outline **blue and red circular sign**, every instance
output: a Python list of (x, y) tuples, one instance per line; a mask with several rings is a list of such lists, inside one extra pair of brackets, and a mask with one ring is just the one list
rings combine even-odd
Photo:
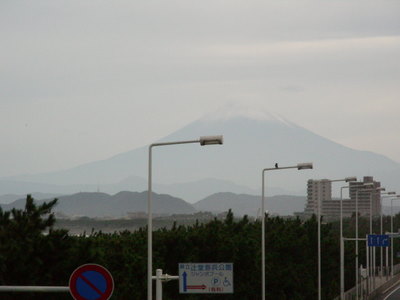
[(70, 293), (75, 300), (108, 300), (111, 296), (113, 292), (114, 286), (113, 279), (109, 271), (105, 268), (99, 265), (95, 264), (86, 264), (79, 267), (71, 274), (69, 282)]

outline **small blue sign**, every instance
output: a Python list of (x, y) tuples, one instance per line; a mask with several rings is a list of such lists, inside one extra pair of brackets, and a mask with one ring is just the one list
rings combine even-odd
[(390, 245), (390, 240), (389, 235), (368, 235), (368, 246), (371, 247), (389, 247)]

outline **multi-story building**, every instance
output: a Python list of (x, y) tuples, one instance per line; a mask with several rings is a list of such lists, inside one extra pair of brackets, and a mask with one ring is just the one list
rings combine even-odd
[[(372, 215), (375, 216), (380, 215), (381, 209), (380, 192), (365, 191), (368, 190), (374, 190), (380, 186), (380, 182), (374, 181), (372, 176), (365, 176), (362, 182), (349, 182), (349, 193), (350, 199), (343, 199), (342, 205), (344, 217), (350, 217), (356, 210), (357, 189), (358, 191), (358, 210), (360, 215), (366, 216), (370, 216), (371, 203), (372, 205)], [(338, 218), (340, 215), (340, 199), (332, 199), (332, 193), (331, 182), (327, 179), (320, 180), (308, 180), (307, 185), (307, 201), (304, 213), (307, 215), (318, 214), (318, 199), (321, 199), (321, 215), (322, 215), (328, 218)], [(368, 187), (362, 187), (366, 183), (373, 183), (373, 185)]]
[(307, 183), (307, 202), (305, 212), (311, 214), (315, 213), (316, 215), (318, 211), (318, 199), (321, 198), (323, 202), (325, 202), (331, 200), (331, 182), (327, 179), (318, 180), (314, 180), (310, 179)]
[[(371, 208), (372, 203), (372, 215), (377, 216), (381, 214), (381, 196), (380, 192), (376, 192), (376, 189), (381, 187), (380, 182), (374, 181), (372, 176), (365, 176), (362, 182), (350, 182), (350, 199), (356, 199), (356, 194), (358, 189), (358, 209), (360, 214), (369, 216)], [(372, 183), (373, 185), (366, 187), (361, 186), (366, 183)]]

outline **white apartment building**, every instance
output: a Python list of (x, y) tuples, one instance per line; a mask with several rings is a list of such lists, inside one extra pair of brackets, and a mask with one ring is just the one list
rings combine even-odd
[(316, 180), (309, 179), (307, 183), (307, 199), (306, 212), (314, 213), (317, 214), (318, 210), (318, 200), (321, 196), (322, 202), (326, 202), (327, 201), (332, 200), (331, 195), (332, 194), (331, 183), (328, 179)]
[[(350, 182), (349, 195), (351, 199), (343, 199), (342, 205), (343, 209), (343, 217), (350, 217), (356, 210), (356, 192), (358, 189), (358, 210), (361, 216), (369, 216), (371, 204), (372, 202), (372, 215), (375, 216), (380, 215), (381, 209), (380, 192), (362, 191), (373, 189), (380, 187), (380, 182), (374, 181), (372, 176), (365, 176), (362, 182)], [(328, 218), (338, 218), (340, 215), (340, 199), (332, 200), (332, 184), (328, 179), (316, 180), (309, 179), (307, 183), (307, 201), (304, 213), (306, 215), (318, 214), (318, 199), (321, 198), (321, 215), (322, 215)], [(373, 183), (373, 186), (369, 187), (361, 187), (365, 183)]]

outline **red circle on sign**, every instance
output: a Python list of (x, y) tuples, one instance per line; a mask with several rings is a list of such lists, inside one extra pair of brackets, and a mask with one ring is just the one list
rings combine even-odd
[[(70, 292), (72, 296), (75, 300), (89, 300), (80, 294), (77, 287), (77, 283), (78, 279), (84, 279), (86, 283), (101, 296), (95, 300), (108, 300), (111, 296), (113, 292), (114, 286), (114, 282), (111, 273), (107, 269), (100, 265), (96, 264), (86, 264), (81, 266), (74, 270), (70, 277), (69, 284)], [(93, 283), (84, 278), (83, 273), (87, 272), (89, 271), (95, 272), (101, 275), (104, 279), (106, 283), (106, 288), (104, 292), (99, 291)]]

